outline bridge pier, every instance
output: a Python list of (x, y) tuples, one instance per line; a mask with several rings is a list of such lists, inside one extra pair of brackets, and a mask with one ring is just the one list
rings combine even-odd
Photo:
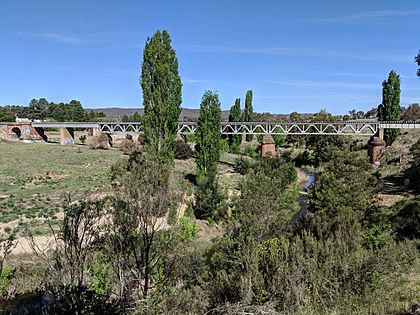
[(60, 128), (60, 144), (63, 145), (74, 145), (74, 129), (72, 128), (67, 128), (64, 127)]
[(271, 156), (275, 156), (276, 154), (275, 142), (270, 134), (266, 134), (263, 138), (261, 150), (261, 155), (264, 157)]
[(371, 137), (371, 138), (368, 143), (368, 154), (370, 157), (370, 161), (372, 165), (379, 166), (380, 164), (380, 156), (385, 147), (385, 142), (382, 138), (378, 137)]

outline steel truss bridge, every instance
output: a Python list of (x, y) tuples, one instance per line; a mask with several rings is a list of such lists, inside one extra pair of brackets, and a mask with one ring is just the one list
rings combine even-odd
[[(341, 121), (337, 122), (221, 122), (221, 133), (225, 135), (246, 134), (263, 134), (318, 135), (350, 135), (371, 136), (375, 135), (382, 129), (409, 129), (420, 128), (420, 122), (410, 121), (374, 121), (352, 121), (346, 122)], [(141, 123), (133, 122), (123, 122), (119, 123), (115, 122), (33, 122), (32, 126), (36, 128), (79, 128), (83, 129), (90, 128), (96, 129), (106, 133), (130, 132), (139, 133), (143, 133), (143, 128)], [(196, 132), (197, 122), (178, 122), (178, 134), (193, 134)]]

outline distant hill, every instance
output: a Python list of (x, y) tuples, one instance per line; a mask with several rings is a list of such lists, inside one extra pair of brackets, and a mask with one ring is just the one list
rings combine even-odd
[[(100, 108), (92, 109), (86, 108), (89, 110), (96, 112), (101, 112), (105, 113), (107, 117), (113, 118), (118, 119), (116, 118), (121, 118), (125, 115), (129, 116), (137, 112), (142, 115), (145, 109), (141, 108), (122, 108), (113, 107), (109, 108)], [(199, 109), (182, 108), (180, 116), (180, 121), (189, 121), (193, 120), (194, 121), (198, 118), (199, 114)], [(262, 120), (268, 119), (281, 120), (287, 120), (290, 116), (286, 114), (256, 113), (255, 113), (256, 117), (263, 118)], [(227, 122), (229, 115), (229, 110), (223, 110), (222, 113), (222, 120)], [(303, 117), (310, 114), (302, 114)]]
[[(120, 108), (113, 107), (109, 108), (99, 108), (93, 109), (87, 108), (87, 110), (98, 112), (102, 112), (106, 114), (106, 116), (113, 118), (121, 118), (125, 115), (129, 116), (137, 112), (142, 115), (145, 109), (141, 108)], [(199, 109), (182, 108), (180, 116), (180, 120), (186, 121), (191, 120), (196, 120), (199, 115)], [(222, 111), (222, 119), (227, 121), (229, 114), (229, 110), (224, 110), (226, 111)]]

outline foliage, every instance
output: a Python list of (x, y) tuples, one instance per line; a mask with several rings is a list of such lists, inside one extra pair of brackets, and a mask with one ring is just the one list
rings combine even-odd
[(126, 138), (122, 140), (119, 145), (119, 150), (123, 152), (124, 154), (128, 155), (137, 154), (141, 152), (142, 152), (142, 146), (137, 142), (135, 142), (131, 139)]
[(419, 120), (420, 118), (420, 107), (418, 103), (412, 103), (414, 104), (410, 104), (407, 108), (401, 108), (401, 119), (406, 121), (410, 121)]
[(184, 141), (180, 140), (179, 141), (175, 141), (175, 158), (178, 159), (183, 159), (183, 160), (191, 158), (193, 155), (193, 150), (192, 150), (190, 145)]
[(245, 175), (249, 173), (252, 168), (252, 160), (246, 157), (242, 156), (235, 160), (234, 171), (242, 175)]
[(2, 268), (0, 276), (0, 296), (4, 296), (6, 293), (9, 286), (10, 282), (13, 277), (14, 269), (10, 267), (5, 267), (3, 268)]
[(10, 281), (13, 276), (13, 269), (5, 265), (5, 261), (10, 255), (16, 244), (15, 239), (15, 235), (12, 233), (8, 233), (6, 234), (0, 233), (0, 296), (4, 296), (6, 294)]
[(316, 184), (314, 188), (310, 192), (309, 197), (311, 209), (316, 212), (325, 212), (332, 222), (333, 217), (341, 211), (348, 211), (349, 206), (353, 212), (363, 214), (367, 207), (375, 191), (376, 185), (376, 181), (374, 176), (372, 176), (373, 170), (366, 157), (362, 157), (355, 153), (344, 151), (336, 150), (331, 161), (322, 164), (323, 170), (317, 177)]
[[(378, 110), (378, 121), (399, 121), (401, 112), (400, 105), (400, 78), (395, 71), (391, 71), (388, 76), (388, 80), (384, 81), (382, 85), (383, 86), (382, 95), (382, 104), (379, 105)], [(392, 144), (400, 133), (400, 129), (386, 129), (384, 133), (384, 140), (388, 146)]]
[(314, 156), (310, 151), (306, 149), (305, 151), (299, 152), (294, 161), (297, 167), (301, 167), (305, 165), (316, 165), (315, 157)]
[(144, 49), (142, 66), (141, 85), (143, 92), (143, 96), (144, 114), (143, 118), (146, 147), (146, 151), (170, 161), (174, 159), (174, 142), (177, 131), (178, 123), (178, 118), (181, 112), (181, 104), (182, 100), (181, 91), (182, 84), (178, 71), (178, 61), (175, 51), (171, 45), (171, 40), (168, 33), (165, 29), (164, 31), (156, 31), (152, 38), (148, 38)]
[[(247, 122), (252, 122), (253, 120), (253, 106), (252, 104), (253, 94), (252, 90), (248, 90), (246, 93), (245, 104), (244, 110), (242, 116), (242, 121)], [(246, 141), (252, 141), (253, 137), (253, 135), (246, 135)]]
[(101, 112), (88, 111), (84, 110), (80, 102), (76, 100), (73, 100), (68, 103), (59, 103), (49, 102), (44, 98), (38, 99), (32, 99), (28, 107), (20, 106), (8, 106), (0, 107), (0, 121), (15, 121), (15, 117), (26, 118), (33, 120), (42, 120), (65, 121), (95, 121), (99, 118), (105, 117), (105, 113)]
[(110, 145), (110, 140), (107, 134), (103, 133), (100, 134), (96, 136), (92, 136), (89, 140), (89, 146), (90, 148), (95, 150), (100, 149), (106, 150), (109, 149)]
[(258, 153), (257, 152), (252, 145), (248, 144), (247, 143), (244, 147), (244, 154), (249, 157), (254, 158), (258, 157)]
[[(420, 67), (420, 52), (419, 50), (419, 54), (415, 57), (415, 60), (418, 66)], [(420, 78), (420, 68), (417, 70), (417, 76), (419, 76)]]
[(125, 115), (123, 116), (122, 121), (125, 122), (141, 122), (142, 120), (142, 116), (137, 112), (133, 113), (135, 114), (129, 116)]
[(224, 198), (217, 182), (217, 168), (221, 152), (221, 133), (220, 129), (221, 115), (220, 102), (218, 96), (215, 92), (207, 91), (203, 95), (200, 107), (200, 115), (198, 119), (196, 132), (197, 142), (195, 149), (196, 153), (197, 173), (197, 188), (195, 198), (195, 213), (198, 218), (208, 218), (212, 216), (220, 216), (223, 211)]
[(229, 144), (227, 139), (221, 139), (220, 142), (220, 152), (222, 153), (229, 152), (230, 150)]
[(178, 233), (178, 238), (182, 241), (188, 240), (197, 237), (199, 230), (199, 225), (196, 223), (191, 221), (193, 220), (187, 216), (182, 216), (184, 217), (181, 217), (179, 222), (180, 228), (179, 235)]
[[(234, 105), (230, 108), (229, 117), (229, 122), (240, 122), (242, 117), (242, 112), (240, 104), (240, 98), (237, 98)], [(242, 135), (229, 135), (229, 142), (230, 152), (238, 154), (240, 150), (240, 145), (242, 141)]]
[(277, 148), (283, 145), (286, 141), (286, 135), (282, 134), (276, 134), (272, 135), (274, 142), (275, 140), (275, 145)]
[(413, 239), (420, 239), (420, 200), (403, 200), (392, 207), (392, 212), (393, 214), (389, 220), (392, 226), (393, 230), (396, 234), (397, 238), (401, 240), (406, 238)]
[(1, 107), (0, 105), (0, 122), (11, 122), (15, 121), (16, 117), (16, 114), (9, 108), (11, 107)]
[[(141, 299), (147, 298), (151, 290), (159, 288), (170, 277), (171, 267), (177, 256), (168, 254), (174, 249), (174, 230), (160, 231), (164, 222), (161, 218), (167, 214), (169, 210), (176, 206), (176, 199), (169, 182), (169, 170), (166, 163), (157, 158), (151, 159), (142, 158), (132, 166), (131, 170), (121, 177), (119, 193), (113, 201), (112, 219), (109, 224), (109, 229), (114, 232), (108, 235), (108, 243), (111, 251), (117, 258), (114, 262), (113, 266), (115, 273), (118, 277), (116, 283), (118, 290), (118, 296), (122, 299), (128, 298), (135, 293)], [(134, 293), (131, 288), (135, 288)]]
[(112, 290), (112, 286), (116, 278), (116, 277), (113, 271), (112, 266), (108, 259), (104, 253), (98, 252), (92, 263), (88, 267), (90, 274), (91, 272), (90, 286), (89, 284), (90, 289), (94, 291), (96, 294), (101, 295), (109, 296)]
[(334, 135), (330, 136), (326, 135), (321, 136), (317, 135), (311, 135), (306, 137), (306, 145), (307, 149), (312, 150), (313, 154), (314, 165), (318, 166), (322, 163), (327, 162), (333, 159), (336, 150), (348, 150), (350, 143), (349, 137), (345, 136), (340, 136)]

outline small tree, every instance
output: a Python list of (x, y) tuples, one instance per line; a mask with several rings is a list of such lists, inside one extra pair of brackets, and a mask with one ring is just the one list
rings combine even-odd
[[(253, 120), (253, 107), (252, 102), (253, 94), (252, 90), (248, 90), (246, 94), (245, 105), (243, 113), (243, 118), (241, 119), (245, 122), (252, 122)], [(247, 135), (246, 138), (247, 141), (251, 141), (253, 139), (253, 135)]]
[(171, 45), (171, 40), (167, 31), (157, 31), (152, 38), (148, 38), (144, 51), (143, 57), (141, 81), (141, 85), (143, 92), (144, 118), (144, 130), (146, 142), (146, 150), (167, 160), (172, 161), (174, 157), (174, 142), (177, 131), (178, 122), (178, 118), (181, 111), (181, 104), (182, 100), (181, 91), (182, 86), (180, 77), (178, 73), (178, 62), (175, 51)]
[(176, 254), (171, 252), (174, 248), (175, 233), (174, 229), (164, 230), (166, 222), (165, 216), (172, 208), (176, 207), (176, 199), (169, 184), (169, 170), (167, 165), (157, 158), (153, 158), (149, 156), (147, 160), (143, 158), (134, 165), (131, 170), (120, 177), (121, 189), (115, 200), (109, 230), (113, 232), (109, 234), (108, 240), (114, 256), (113, 265), (118, 278), (119, 296), (124, 298), (133, 292), (137, 293), (139, 298), (146, 299), (152, 289), (156, 289), (167, 281), (171, 274), (171, 267), (176, 259)]
[[(396, 121), (400, 120), (400, 115), (401, 111), (400, 104), (400, 78), (395, 71), (391, 71), (387, 80), (383, 82), (382, 99), (382, 104), (379, 105), (378, 110), (378, 121)], [(386, 129), (384, 135), (384, 140), (388, 146), (392, 144), (400, 133), (400, 129)]]
[(221, 121), (221, 107), (218, 95), (214, 92), (206, 91), (202, 98), (200, 108), (200, 114), (197, 123), (196, 135), (197, 139), (196, 149), (197, 177), (197, 189), (195, 199), (195, 213), (198, 218), (206, 218), (220, 214), (223, 201), (223, 197), (218, 186), (217, 179), (217, 168), (220, 157), (221, 137), (220, 123)]
[[(242, 112), (240, 105), (240, 98), (235, 99), (235, 104), (231, 107), (229, 115), (229, 122), (238, 122), (241, 120)], [(239, 153), (239, 148), (242, 141), (242, 135), (229, 135), (229, 145), (231, 152), (235, 153)]]

